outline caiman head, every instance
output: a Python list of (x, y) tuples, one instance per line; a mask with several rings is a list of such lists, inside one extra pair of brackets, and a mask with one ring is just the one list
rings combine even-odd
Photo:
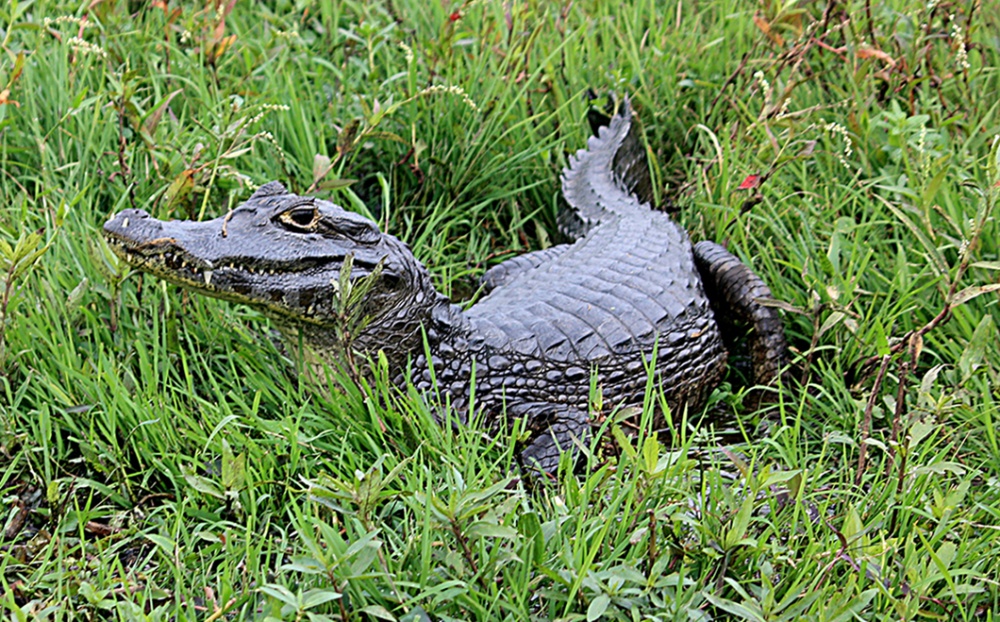
[(422, 326), (429, 331), (448, 319), (448, 300), (434, 290), (428, 273), (404, 243), (391, 235), (383, 234), (375, 223), (327, 201), (288, 193), (279, 182), (271, 182), (260, 187), (247, 201), (223, 217), (207, 221), (159, 221), (140, 209), (124, 209), (104, 224), (105, 237), (116, 254), (132, 266), (173, 283), (185, 286), (203, 294), (260, 308), (287, 333), (302, 331), (307, 344), (322, 352), (332, 350), (345, 326), (345, 308), (341, 301), (345, 261), (350, 262), (349, 282), (357, 284), (368, 278), (357, 314), (364, 317), (358, 334), (350, 337), (353, 349), (374, 351), (381, 348), (396, 356), (419, 350)]

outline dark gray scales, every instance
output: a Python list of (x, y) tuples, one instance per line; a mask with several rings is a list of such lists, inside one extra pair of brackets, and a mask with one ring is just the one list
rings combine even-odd
[[(766, 285), (723, 247), (707, 241), (693, 247), (685, 231), (664, 213), (650, 209), (652, 183), (638, 127), (627, 99), (563, 172), (564, 207), (558, 221), (569, 243), (516, 257), (488, 270), (482, 279), (487, 295), (464, 313), (434, 289), (427, 271), (400, 240), (379, 231), (376, 224), (326, 201), (290, 194), (276, 181), (265, 185), (229, 215), (205, 222), (161, 222), (138, 210), (121, 211), (104, 226), (107, 239), (116, 253), (138, 268), (208, 295), (253, 305), (270, 315), (295, 346), (301, 336), (312, 363), (343, 366), (346, 346), (367, 355), (382, 350), (398, 385), (412, 382), (419, 390), (432, 391), (432, 376), (462, 420), (466, 421), (475, 369), (475, 404), (493, 425), (510, 425), (514, 418), (523, 418), (529, 435), (519, 453), (526, 468), (555, 471), (562, 453), (589, 442), (589, 390), (594, 373), (608, 407), (641, 405), (653, 349), (657, 349), (654, 372), (672, 408), (699, 408), (723, 375), (729, 344), (747, 333), (754, 384), (772, 383), (786, 359), (781, 317), (759, 300), (771, 297)], [(370, 321), (344, 346), (335, 285), (348, 255), (352, 258), (351, 279), (376, 279), (358, 309)]]

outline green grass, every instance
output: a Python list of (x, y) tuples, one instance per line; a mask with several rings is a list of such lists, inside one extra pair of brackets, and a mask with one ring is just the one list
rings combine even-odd
[[(0, 605), (7, 619), (220, 619), (404, 620), (533, 619), (708, 620), (993, 619), (1000, 608), (1000, 473), (997, 306), (1000, 92), (998, 3), (862, 3), (632, 2), (346, 2), (282, 1), (201, 10), (203, 3), (65, 2), (38, 0), (0, 6), (0, 508)], [(318, 389), (301, 380), (257, 312), (198, 297), (131, 272), (112, 258), (100, 240), (100, 225), (114, 211), (134, 204), (166, 219), (217, 216), (271, 178), (372, 214), (427, 262), (442, 292), (467, 297), (484, 268), (514, 253), (554, 244), (558, 172), (586, 139), (586, 88), (631, 94), (643, 124), (661, 202), (673, 201), (693, 238), (721, 240), (764, 277), (783, 306), (799, 386), (786, 386), (765, 413), (747, 411), (735, 379), (715, 393), (752, 432), (763, 418), (770, 431), (720, 449), (691, 413), (674, 413), (676, 441), (627, 438), (608, 423), (585, 468), (534, 488), (519, 478), (510, 435), (436, 425), (432, 405), (377, 382), (366, 392)], [(765, 176), (757, 189), (736, 189), (751, 174)]]

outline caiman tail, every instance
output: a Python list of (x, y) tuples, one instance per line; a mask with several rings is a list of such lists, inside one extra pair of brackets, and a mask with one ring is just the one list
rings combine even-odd
[(572, 158), (562, 177), (562, 187), (567, 206), (559, 212), (558, 222), (561, 232), (571, 239), (579, 239), (595, 226), (613, 216), (622, 216), (633, 210), (648, 210), (653, 199), (652, 184), (644, 146), (641, 139), (641, 129), (632, 111), (629, 98), (624, 97), (619, 109), (606, 125), (595, 128), (595, 135), (589, 139), (587, 149), (578, 151)]
[[(639, 125), (627, 97), (621, 101), (618, 112), (611, 117), (593, 108), (588, 117), (595, 135), (588, 140), (588, 149), (576, 152), (562, 176), (562, 185), (566, 204), (559, 214), (558, 222), (563, 235), (578, 240), (599, 224), (614, 218), (625, 217), (637, 210), (649, 210), (653, 199), (651, 177)], [(773, 296), (766, 284), (726, 248), (704, 240), (692, 248), (694, 260), (722, 330), (723, 339), (729, 351), (741, 349), (740, 343), (745, 342), (751, 358), (752, 383), (762, 385), (773, 384), (787, 363), (787, 349), (781, 319), (776, 310), (760, 303)]]

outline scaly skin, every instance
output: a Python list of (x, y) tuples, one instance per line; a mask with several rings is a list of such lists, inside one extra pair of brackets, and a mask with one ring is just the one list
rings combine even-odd
[[(301, 335), (313, 356), (336, 367), (345, 357), (343, 306), (338, 306), (340, 272), (348, 254), (353, 258), (350, 280), (369, 279), (371, 288), (356, 311), (368, 321), (353, 336), (349, 348), (368, 354), (383, 350), (397, 385), (411, 381), (420, 391), (432, 390), (432, 377), (464, 421), (474, 380), (476, 404), (497, 423), (525, 417), (530, 434), (520, 453), (525, 465), (552, 473), (562, 452), (588, 440), (588, 405), (592, 373), (609, 405), (640, 405), (650, 369), (663, 387), (671, 407), (699, 407), (725, 371), (726, 350), (714, 310), (732, 309), (734, 318), (752, 327), (749, 338), (756, 383), (772, 382), (784, 360), (785, 347), (780, 318), (757, 300), (771, 296), (765, 284), (723, 248), (708, 242), (693, 248), (686, 233), (666, 215), (649, 209), (651, 182), (637, 127), (626, 99), (620, 112), (572, 160), (562, 179), (567, 208), (560, 215), (560, 228), (574, 242), (514, 258), (489, 270), (482, 280), (489, 294), (464, 313), (434, 289), (426, 270), (399, 239), (379, 231), (376, 224), (326, 201), (290, 194), (277, 182), (263, 185), (248, 201), (224, 217), (204, 222), (159, 221), (139, 210), (124, 210), (105, 223), (105, 235), (114, 251), (135, 267), (201, 293), (262, 308), (286, 334)], [(717, 299), (710, 302), (702, 280)]]

